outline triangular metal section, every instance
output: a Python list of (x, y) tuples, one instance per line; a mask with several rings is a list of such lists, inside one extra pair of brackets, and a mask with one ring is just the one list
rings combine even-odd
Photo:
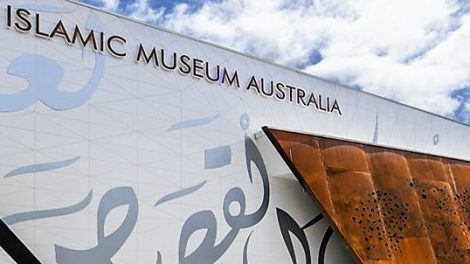
[(428, 155), (300, 133), (279, 130), (263, 127), (263, 130), (306, 191), (316, 201), (356, 258), (359, 263), (375, 264), (396, 263), (404, 264), (463, 263), (470, 263), (470, 162), (449, 159)]

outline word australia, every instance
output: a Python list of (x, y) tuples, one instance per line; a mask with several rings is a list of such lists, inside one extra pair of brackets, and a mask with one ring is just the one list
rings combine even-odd
[(138, 49), (136, 60), (137, 63), (151, 64), (156, 68), (160, 68), (166, 71), (176, 71), (183, 75), (190, 76), (197, 79), (204, 79), (211, 83), (217, 83), (235, 87), (239, 89), (243, 88), (247, 91), (251, 91), (258, 95), (282, 101), (285, 101), (324, 112), (342, 115), (340, 105), (336, 99), (307, 91), (301, 88), (280, 82), (270, 80), (269, 82), (263, 78), (258, 78), (254, 75), (249, 78), (245, 85), (242, 85), (240, 76), (237, 70), (231, 72), (226, 68), (198, 58), (193, 58), (188, 55), (175, 52), (169, 52), (162, 48), (159, 49), (155, 47), (151, 49), (147, 49), (141, 44)]

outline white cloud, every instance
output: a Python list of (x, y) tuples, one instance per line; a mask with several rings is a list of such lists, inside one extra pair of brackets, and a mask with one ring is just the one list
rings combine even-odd
[(330, 78), (345, 78), (344, 83), (358, 85), (371, 92), (404, 102), (412, 105), (444, 115), (451, 115), (459, 105), (458, 101), (450, 97), (451, 92), (468, 84), (470, 77), (470, 56), (465, 56), (465, 47), (470, 44), (470, 16), (460, 18), (452, 16), (457, 8), (445, 1), (393, 1), (386, 5), (385, 1), (377, 1), (369, 6), (363, 6), (358, 19), (353, 23), (336, 27), (330, 28), (330, 43), (322, 50), (325, 58), (322, 62), (306, 70), (312, 73)]
[[(122, 0), (81, 0), (86, 2), (90, 2), (106, 9), (111, 10), (117, 12), (124, 12), (125, 15), (131, 17), (135, 19), (149, 23), (158, 23), (159, 20), (163, 15), (166, 9), (162, 8), (156, 9), (152, 8), (150, 0), (134, 0), (130, 1)], [(125, 3), (123, 10), (119, 10), (119, 5)]]
[(105, 8), (105, 9), (112, 10), (117, 10), (119, 4), (119, 0), (92, 0), (91, 2), (99, 5)]
[[(450, 96), (451, 92), (469, 83), (470, 79), (470, 57), (466, 48), (470, 45), (470, 18), (467, 14), (461, 17), (454, 15), (458, 8), (457, 3), (449, 0), (394, 0), (321, 0), (313, 1), (259, 0), (255, 1), (233, 0), (205, 2), (200, 9), (193, 11), (185, 4), (178, 5), (172, 13), (166, 15), (164, 25), (169, 28), (283, 64), (291, 66), (307, 65), (304, 70), (317, 76), (337, 80), (349, 85), (359, 86), (368, 91), (444, 115), (451, 115), (459, 103)], [(308, 65), (309, 56), (313, 50), (319, 50), (324, 59), (316, 65)]]
[(148, 0), (137, 0), (130, 4), (126, 7), (126, 11), (129, 12), (128, 16), (132, 17), (138, 20), (143, 21), (150, 23), (156, 23), (163, 15), (165, 11), (165, 9), (164, 8), (154, 9), (150, 6), (150, 1)]
[[(299, 68), (317, 76), (342, 82), (347, 85), (358, 86), (367, 91), (444, 115), (451, 116), (461, 103), (450, 95), (456, 90), (470, 84), (470, 57), (467, 50), (470, 45), (470, 15), (458, 11), (458, 4), (467, 5), (466, 1), (452, 0), (309, 0), (234, 0), (200, 1), (199, 9), (182, 2), (165, 14), (165, 9), (151, 9), (149, 0), (137, 0), (127, 6), (125, 13), (135, 18), (149, 22), (158, 23), (165, 27), (282, 64)], [(317, 64), (312, 64), (311, 54), (318, 51), (323, 59)], [(118, 0), (99, 0), (106, 3), (106, 7), (117, 8)]]

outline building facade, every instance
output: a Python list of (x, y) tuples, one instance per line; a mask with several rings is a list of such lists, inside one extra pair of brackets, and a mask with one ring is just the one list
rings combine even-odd
[[(388, 100), (220, 47), (99, 10), (74, 1), (62, 0), (0, 1), (0, 156), (0, 217), (5, 225), (38, 260), (44, 263), (350, 263), (362, 260), (322, 205), (310, 198), (311, 192), (301, 185), (263, 130), (264, 126), (375, 146), (460, 160), (470, 160), (470, 129), (465, 125)], [(0, 263), (13, 261), (5, 248), (0, 253)]]

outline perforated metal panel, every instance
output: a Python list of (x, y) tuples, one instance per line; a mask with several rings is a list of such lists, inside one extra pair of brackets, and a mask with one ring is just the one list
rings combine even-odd
[(440, 157), (356, 143), (310, 135), (264, 128), (268, 136), (303, 186), (322, 208), (360, 263), (470, 263), (469, 223), (470, 162), (452, 160)]

